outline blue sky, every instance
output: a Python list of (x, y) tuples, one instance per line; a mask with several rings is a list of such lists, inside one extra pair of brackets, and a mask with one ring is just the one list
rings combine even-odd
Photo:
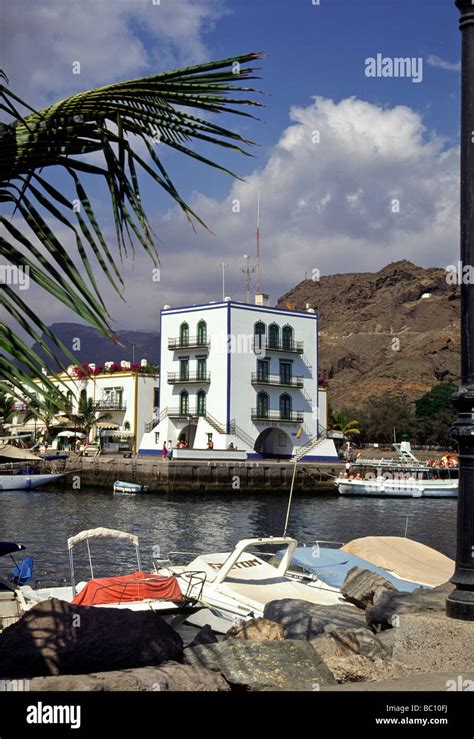
[[(205, 301), (220, 297), (220, 261), (228, 264), (228, 293), (241, 300), (245, 291), (241, 270), (244, 252), (254, 254), (255, 209), (257, 185), (262, 193), (262, 241), (264, 286), (273, 301), (316, 269), (323, 274), (351, 271), (374, 271), (395, 260), (407, 258), (423, 266), (444, 266), (454, 260), (458, 249), (458, 157), (460, 36), (457, 10), (452, 0), (320, 0), (320, 6), (309, 0), (163, 0), (158, 7), (149, 0), (86, 0), (74, 5), (60, 0), (0, 0), (0, 66), (8, 72), (13, 89), (36, 105), (44, 105), (79, 90), (174, 67), (258, 50), (266, 54), (257, 86), (266, 92), (263, 123), (226, 118), (225, 123), (257, 142), (252, 159), (214, 152), (218, 159), (248, 180), (244, 184), (166, 151), (162, 156), (183, 196), (198, 210), (215, 235), (199, 230), (195, 235), (164, 194), (143, 178), (144, 202), (161, 240), (162, 279), (158, 287), (150, 281), (151, 265), (142, 254), (124, 265), (127, 303), (118, 302), (104, 285), (107, 303), (119, 327), (154, 328), (160, 306)], [(423, 58), (423, 79), (418, 85), (409, 78), (367, 78), (364, 60), (377, 56)], [(72, 320), (68, 312), (34, 290), (30, 300), (40, 310), (46, 306), (50, 321)], [(113, 244), (109, 204), (104, 194), (92, 187), (94, 203)], [(81, 60), (81, 75), (71, 75), (71, 61)], [(310, 140), (312, 130), (321, 131), (321, 142), (315, 147)], [(237, 198), (241, 207), (237, 216), (230, 207)], [(394, 198), (399, 201), (399, 211), (393, 211)]]

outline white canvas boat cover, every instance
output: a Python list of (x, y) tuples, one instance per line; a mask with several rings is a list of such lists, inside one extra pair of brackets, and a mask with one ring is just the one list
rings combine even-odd
[(391, 537), (375, 536), (356, 539), (344, 545), (341, 549), (364, 559), (393, 573), (402, 579), (434, 587), (445, 583), (452, 577), (455, 565), (454, 561), (441, 553), (421, 543), (402, 537)]
[(21, 449), (13, 445), (6, 444), (1, 446), (0, 447), (0, 460), (6, 459), (10, 459), (20, 461), (42, 461), (42, 458), (25, 449)]
[(110, 537), (120, 539), (126, 539), (136, 546), (139, 546), (139, 540), (137, 536), (121, 531), (100, 527), (95, 529), (85, 530), (67, 540), (68, 548), (70, 550), (78, 543), (86, 540), (90, 538), (103, 537)]

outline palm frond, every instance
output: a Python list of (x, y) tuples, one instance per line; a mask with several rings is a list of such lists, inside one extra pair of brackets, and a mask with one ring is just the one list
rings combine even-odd
[[(121, 296), (123, 285), (117, 257), (121, 259), (139, 245), (157, 265), (158, 255), (153, 232), (142, 204), (137, 171), (144, 172), (175, 201), (190, 223), (206, 225), (179, 194), (163, 164), (157, 143), (234, 176), (233, 172), (191, 148), (192, 142), (201, 142), (248, 155), (252, 142), (243, 136), (211, 121), (208, 114), (228, 113), (249, 118), (256, 117), (246, 109), (263, 107), (252, 97), (258, 90), (244, 85), (245, 81), (256, 79), (257, 68), (251, 66), (262, 54), (251, 53), (110, 85), (76, 94), (38, 111), (8, 88), (8, 76), (0, 69), (0, 110), (12, 120), (8, 124), (0, 123), (0, 202), (11, 206), (10, 217), (0, 216), (0, 247), (4, 258), (14, 270), (26, 269), (32, 282), (109, 338), (116, 340), (96, 276), (101, 273)], [(35, 392), (32, 377), (41, 375), (42, 385), (36, 384), (36, 391), (45, 396), (55, 387), (41, 373), (42, 359), (28, 348), (17, 332), (43, 344), (49, 358), (58, 362), (57, 355), (42, 342), (41, 333), (51, 339), (55, 348), (65, 350), (50, 333), (42, 316), (33, 317), (26, 302), (10, 289), (3, 291), (0, 302), (15, 325), (15, 329), (0, 329), (0, 386), (9, 383), (13, 391)], [(103, 182), (109, 192), (115, 229), (116, 244), (108, 246), (83, 182), (83, 176), (93, 176)], [(60, 166), (70, 180), (73, 191), (71, 198), (48, 182), (43, 170)], [(73, 235), (79, 267), (55, 233), (55, 229), (64, 227)], [(81, 158), (95, 152), (102, 152), (104, 162), (99, 166)], [(136, 152), (136, 137), (144, 143), (150, 158), (150, 163)], [(21, 219), (21, 225), (13, 222), (13, 214)], [(77, 361), (66, 348), (66, 356)]]

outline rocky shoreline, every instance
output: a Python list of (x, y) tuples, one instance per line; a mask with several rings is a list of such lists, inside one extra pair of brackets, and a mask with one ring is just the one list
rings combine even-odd
[(378, 574), (355, 567), (348, 573), (342, 591), (346, 602), (332, 606), (322, 606), (299, 600), (274, 600), (266, 605), (263, 617), (243, 622), (232, 627), (223, 638), (218, 638), (209, 627), (202, 628), (191, 644), (185, 646), (179, 633), (154, 612), (76, 606), (54, 599), (38, 604), (0, 635), (0, 676), (4, 682), (26, 681), (31, 691), (301, 691), (375, 689), (382, 684), (385, 690), (422, 690), (435, 683), (437, 690), (473, 690), (474, 624), (448, 619), (445, 615), (445, 599), (452, 586), (449, 582), (432, 590), (418, 589), (410, 593), (398, 591)]

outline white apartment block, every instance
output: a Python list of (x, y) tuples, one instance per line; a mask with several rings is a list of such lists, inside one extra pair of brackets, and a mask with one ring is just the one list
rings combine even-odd
[(174, 446), (185, 439), (190, 449), (206, 450), (210, 439), (215, 450), (234, 448), (245, 451), (247, 458), (289, 457), (299, 450), (306, 459), (314, 458), (320, 461), (338, 461), (333, 441), (325, 438), (327, 422), (326, 392), (318, 392), (318, 319), (314, 311), (288, 310), (232, 301), (228, 298), (220, 302), (176, 308), (164, 307), (160, 316), (161, 352), (160, 412), (158, 422), (142, 439), (139, 449), (141, 455), (159, 454), (164, 443)]
[[(104, 371), (97, 374), (82, 373), (84, 377), (76, 378), (73, 366), (69, 367), (67, 372), (59, 375), (61, 381), (50, 378), (66, 396), (69, 402), (71, 415), (77, 415), (80, 397), (92, 400), (98, 422), (91, 430), (88, 441), (93, 442), (100, 437), (103, 452), (136, 452), (146, 429), (150, 427), (157, 416), (158, 408), (159, 375), (155, 372), (138, 371), (129, 369), (129, 363), (123, 362), (124, 368), (117, 371)], [(14, 433), (32, 432), (38, 439), (44, 432), (44, 422), (31, 419), (25, 423), (27, 403), (18, 402), (16, 406), (18, 413), (10, 427), (10, 431)], [(52, 448), (60, 448), (65, 444), (64, 440), (72, 437), (66, 435), (74, 430), (74, 425), (65, 413), (58, 413), (51, 426)], [(92, 373), (97, 369), (93, 363), (89, 367)]]

